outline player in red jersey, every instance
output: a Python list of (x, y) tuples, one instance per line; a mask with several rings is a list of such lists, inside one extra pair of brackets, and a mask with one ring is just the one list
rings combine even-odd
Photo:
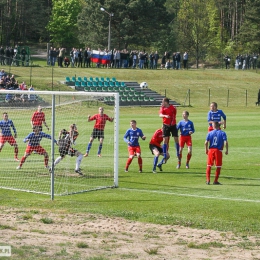
[(159, 117), (163, 118), (163, 146), (162, 146), (164, 158), (165, 160), (167, 156), (167, 147), (169, 143), (169, 138), (171, 134), (174, 138), (176, 150), (177, 157), (179, 158), (179, 150), (178, 131), (176, 125), (176, 117), (177, 111), (175, 106), (169, 104), (169, 99), (167, 98), (163, 98), (162, 103), (159, 114)]
[(163, 133), (161, 128), (156, 130), (151, 139), (149, 145), (149, 147), (151, 151), (154, 156), (153, 169), (153, 173), (156, 173), (156, 165), (162, 172), (162, 164), (166, 162), (170, 157), (168, 150), (166, 154), (166, 159), (162, 158), (164, 159), (158, 164), (157, 165), (158, 161), (159, 155), (163, 155), (163, 150), (161, 146), (161, 144), (163, 140)]
[(87, 157), (91, 148), (93, 140), (96, 138), (98, 138), (100, 143), (99, 145), (97, 157), (101, 157), (101, 152), (103, 143), (104, 135), (104, 130), (106, 122), (107, 121), (113, 122), (114, 118), (112, 117), (107, 116), (109, 115), (104, 114), (104, 109), (103, 107), (99, 107), (99, 113), (92, 116), (89, 115), (88, 118), (88, 122), (95, 120), (96, 120), (93, 131), (92, 132), (84, 157)]
[(215, 185), (219, 185), (222, 184), (218, 182), (218, 180), (220, 173), (222, 165), (222, 151), (225, 145), (226, 150), (225, 153), (227, 156), (228, 152), (228, 145), (227, 136), (225, 132), (221, 130), (220, 129), (220, 123), (218, 122), (214, 122), (212, 123), (213, 127), (213, 131), (208, 132), (205, 143), (205, 152), (208, 156), (207, 161), (206, 180), (206, 184), (209, 185), (210, 183), (210, 179), (211, 169), (214, 164), (216, 165), (215, 179), (213, 183)]
[(39, 104), (37, 111), (34, 112), (31, 119), (31, 124), (32, 128), (35, 126), (40, 126), (40, 131), (42, 131), (42, 123), (44, 123), (44, 124), (49, 131), (49, 127), (48, 127), (46, 122), (45, 119), (45, 115), (43, 111), (42, 113), (42, 108)]

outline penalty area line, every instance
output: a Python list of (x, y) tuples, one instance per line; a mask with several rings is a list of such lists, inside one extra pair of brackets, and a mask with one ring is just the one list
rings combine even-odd
[(232, 201), (247, 202), (260, 203), (260, 200), (245, 199), (235, 198), (218, 197), (212, 196), (208, 196), (192, 194), (187, 194), (171, 192), (162, 191), (154, 190), (135, 189), (128, 188), (120, 188), (118, 189), (129, 191), (141, 192), (146, 193), (154, 193), (166, 195), (170, 195), (184, 197), (190, 197), (207, 199), (224, 200), (228, 201)]

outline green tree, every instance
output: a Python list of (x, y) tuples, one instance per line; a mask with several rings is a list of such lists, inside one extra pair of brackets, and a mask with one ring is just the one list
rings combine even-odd
[(86, 44), (97, 47), (107, 47), (108, 27), (110, 16), (106, 13), (102, 12), (99, 8), (103, 7), (109, 13), (115, 14), (111, 18), (111, 46), (114, 48), (127, 48), (136, 45), (145, 47), (149, 47), (158, 40), (158, 32), (165, 28), (168, 24), (170, 22), (169, 15), (166, 10), (165, 5), (166, 0), (159, 0), (155, 1), (151, 0), (109, 0), (105, 1), (99, 0), (98, 1), (86, 0), (86, 4), (79, 16), (78, 23), (80, 33), (79, 38), (80, 42)]
[(254, 52), (260, 53), (260, 40), (259, 42), (260, 36), (260, 0), (252, 0), (254, 1), (250, 1), (247, 7), (245, 15), (245, 20), (242, 26), (241, 27), (238, 37), (240, 40), (245, 49), (243, 51)]
[(53, 0), (52, 7), (52, 11), (50, 20), (47, 26), (47, 30), (49, 31), (52, 42), (66, 46), (76, 44), (77, 42), (78, 31), (77, 24), (77, 19), (78, 15), (81, 11), (82, 5), (81, 1), (77, 0)]
[(208, 15), (212, 13), (212, 3), (214, 7), (214, 3), (209, 0), (184, 0), (180, 3), (180, 7), (176, 21), (178, 26), (178, 46), (181, 47), (180, 51), (188, 51), (190, 54), (190, 56), (194, 56), (196, 61), (196, 66), (198, 69), (199, 60), (206, 57), (207, 51), (210, 47), (214, 45), (213, 37), (216, 33), (213, 25)]

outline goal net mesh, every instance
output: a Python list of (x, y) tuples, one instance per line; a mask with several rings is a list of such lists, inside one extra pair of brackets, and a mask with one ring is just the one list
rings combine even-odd
[[(118, 168), (116, 156), (118, 156), (117, 147), (118, 140), (117, 140), (118, 117), (115, 102), (118, 98), (117, 94), (76, 92), (56, 92), (34, 91), (35, 98), (31, 101), (29, 91), (23, 91), (22, 96), (20, 91), (13, 91), (9, 93), (2, 91), (0, 105), (2, 113), (1, 114), (0, 133), (3, 137), (5, 134), (4, 126), (6, 121), (3, 115), (5, 111), (8, 115), (8, 120), (11, 120), (17, 132), (16, 142), (18, 146), (18, 157), (19, 161), (15, 161), (15, 146), (11, 146), (8, 141), (4, 143), (5, 139), (1, 139), (4, 144), (1, 150), (0, 155), (1, 170), (0, 173), (0, 186), (1, 188), (55, 195), (65, 195), (117, 186), (117, 174)], [(78, 132), (77, 138), (70, 143), (69, 148), (77, 151), (74, 156), (70, 152), (64, 156), (60, 162), (54, 168), (54, 172), (50, 169), (55, 161), (60, 155), (59, 146), (51, 143), (54, 141), (47, 136), (43, 136), (40, 142), (40, 146), (45, 150), (48, 155), (48, 166), (46, 169), (46, 157), (41, 152), (35, 151), (28, 152), (28, 143), (23, 140), (32, 133), (36, 134), (32, 127), (31, 122), (33, 113), (38, 110), (40, 105), (45, 115), (46, 126), (42, 123), (42, 132), (53, 137), (58, 141), (60, 131), (64, 129), (69, 132), (71, 124), (75, 124)], [(96, 121), (95, 120), (88, 122), (88, 115), (92, 116), (99, 113), (99, 107), (104, 107), (104, 113), (111, 117), (115, 118), (114, 122), (106, 121), (104, 132), (104, 138), (101, 153), (101, 157), (97, 156), (100, 143), (98, 138), (94, 139), (91, 148), (87, 157), (82, 157), (85, 153)], [(12, 95), (11, 100), (5, 100), (7, 95)], [(21, 164), (22, 158), (26, 158), (19, 170)], [(12, 134), (14, 137), (14, 132), (10, 124)], [(80, 173), (76, 172), (78, 165)]]

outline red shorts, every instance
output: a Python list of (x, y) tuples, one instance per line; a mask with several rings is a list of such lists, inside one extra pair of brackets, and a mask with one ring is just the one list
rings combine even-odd
[(12, 146), (16, 144), (16, 141), (14, 137), (12, 136), (0, 136), (0, 142), (1, 144), (5, 144), (5, 142), (7, 142)]
[(215, 166), (217, 167), (221, 167), (222, 165), (222, 157), (223, 155), (221, 150), (217, 149), (209, 149), (208, 154), (207, 165), (209, 166), (213, 166), (215, 161)]
[(184, 136), (180, 135), (179, 144), (179, 146), (183, 148), (185, 145), (186, 144), (188, 146), (192, 146), (192, 139), (190, 135), (188, 136)]
[(141, 151), (140, 146), (133, 147), (129, 146), (128, 145), (128, 149), (129, 155), (132, 155), (141, 154)]
[[(210, 132), (210, 131), (214, 130), (213, 126), (209, 126), (208, 128), (208, 132)], [(220, 128), (219, 128), (220, 130), (222, 129)]]
[(39, 145), (37, 146), (31, 146), (27, 145), (25, 153), (26, 152), (28, 154), (30, 154), (34, 151), (41, 155), (47, 152), (46, 151), (46, 150)]

